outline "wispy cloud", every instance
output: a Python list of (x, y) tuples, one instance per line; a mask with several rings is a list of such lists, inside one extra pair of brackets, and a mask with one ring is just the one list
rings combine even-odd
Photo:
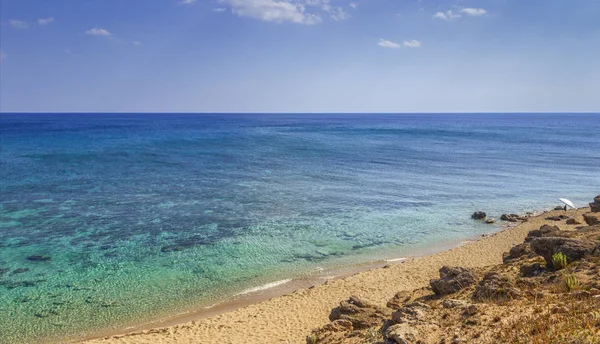
[(186, 5), (190, 5), (194, 4), (197, 0), (181, 0), (180, 3), (181, 4)]
[(29, 27), (29, 23), (25, 22), (26, 21), (14, 20), (10, 20), (9, 23), (12, 27), (19, 29), (26, 29)]
[(356, 9), (358, 6), (358, 4), (356, 3), (349, 3), (349, 6), (354, 9)]
[(47, 25), (55, 21), (55, 18), (51, 17), (47, 17), (49, 18), (42, 18), (38, 19), (38, 25), (43, 26)]
[(461, 18), (461, 15), (453, 12), (454, 11), (449, 10), (445, 12), (438, 12), (432, 17), (435, 18), (450, 21), (456, 19)]
[(93, 36), (111, 36), (112, 34), (108, 31), (106, 29), (100, 28), (93, 28), (86, 31), (85, 30), (85, 34)]
[(379, 46), (386, 48), (396, 49), (400, 48), (400, 46), (399, 44), (392, 41), (387, 40), (383, 39), (380, 39), (380, 40), (378, 43)]
[(480, 16), (485, 14), (488, 12), (482, 8), (461, 8), (458, 14), (450, 10), (443, 12), (438, 12), (432, 17), (435, 18), (450, 21), (461, 18), (463, 16), (460, 14), (465, 14), (469, 16)]
[(325, 17), (335, 21), (344, 20), (350, 18), (350, 14), (341, 6), (335, 6), (331, 4), (331, 0), (217, 0), (219, 3), (230, 7), (233, 13), (241, 17), (246, 17), (271, 22), (281, 23), (286, 22), (307, 25), (312, 25), (321, 23)]
[(478, 16), (486, 14), (488, 12), (484, 9), (480, 8), (463, 8), (461, 11), (461, 12), (471, 16)]
[(0, 62), (6, 59), (7, 58), (7, 54), (4, 51), (0, 50)]
[(137, 46), (142, 45), (142, 42), (138, 41), (133, 41), (132, 44)]
[(212, 11), (217, 12), (221, 13), (219, 12), (225, 12), (226, 10), (226, 8), (216, 8)]
[(411, 40), (409, 41), (405, 41), (404, 40), (403, 45), (410, 48), (417, 48), (421, 47), (421, 42), (417, 40)]
[(233, 13), (241, 17), (247, 17), (270, 22), (282, 23), (283, 22), (291, 22), (300, 24), (311, 25), (321, 22), (321, 18), (317, 15), (306, 12), (306, 6), (285, 0), (281, 1), (275, 0), (218, 0), (222, 3), (229, 5), (232, 9)]

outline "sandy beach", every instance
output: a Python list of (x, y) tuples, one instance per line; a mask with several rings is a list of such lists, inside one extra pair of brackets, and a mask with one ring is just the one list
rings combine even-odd
[[(564, 211), (549, 211), (533, 217), (514, 227), (509, 227), (497, 233), (440, 253), (375, 268), (339, 279), (331, 280), (311, 288), (298, 289), (292, 293), (235, 309), (236, 305), (215, 310), (211, 313), (203, 312), (184, 318), (187, 322), (170, 326), (88, 340), (84, 343), (276, 343), (304, 343), (307, 335), (313, 329), (323, 325), (329, 321), (328, 316), (332, 308), (352, 294), (379, 304), (383, 305), (399, 291), (410, 290), (426, 286), (431, 278), (437, 278), (439, 268), (444, 265), (470, 267), (482, 267), (502, 262), (502, 254), (523, 241), (529, 231), (536, 229), (546, 223), (560, 226), (564, 231), (576, 226), (547, 220), (547, 217), (564, 214)], [(582, 222), (582, 216), (589, 208), (569, 210), (567, 214)]]

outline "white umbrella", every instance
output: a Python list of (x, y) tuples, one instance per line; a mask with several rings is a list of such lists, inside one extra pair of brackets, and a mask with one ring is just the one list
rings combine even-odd
[(560, 201), (570, 207), (574, 209), (575, 209), (575, 207), (573, 203), (569, 200), (564, 198), (559, 198)]

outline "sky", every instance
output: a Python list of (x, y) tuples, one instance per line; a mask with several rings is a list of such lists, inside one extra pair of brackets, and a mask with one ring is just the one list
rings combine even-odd
[(0, 0), (0, 111), (5, 112), (571, 112), (600, 112), (600, 0), (185, 0)]

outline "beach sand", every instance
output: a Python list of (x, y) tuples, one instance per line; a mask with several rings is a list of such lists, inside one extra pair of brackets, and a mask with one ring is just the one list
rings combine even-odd
[[(557, 222), (545, 220), (546, 217), (565, 214), (565, 211), (550, 211), (531, 218), (515, 227), (511, 227), (497, 233), (443, 252), (361, 272), (344, 278), (332, 280), (310, 289), (299, 289), (290, 294), (235, 309), (208, 317), (199, 313), (196, 320), (167, 327), (158, 328), (126, 334), (89, 340), (84, 343), (195, 343), (305, 343), (305, 338), (312, 330), (329, 322), (328, 316), (331, 310), (350, 295), (355, 295), (384, 306), (397, 292), (419, 288), (427, 285), (430, 279), (438, 278), (438, 269), (444, 265), (470, 267), (479, 267), (502, 263), (502, 254), (518, 243), (522, 243), (528, 232), (538, 228), (543, 224), (557, 225), (563, 230), (577, 227), (573, 225), (566, 225), (564, 221)], [(566, 212), (583, 223), (582, 214), (590, 208), (584, 208)]]

